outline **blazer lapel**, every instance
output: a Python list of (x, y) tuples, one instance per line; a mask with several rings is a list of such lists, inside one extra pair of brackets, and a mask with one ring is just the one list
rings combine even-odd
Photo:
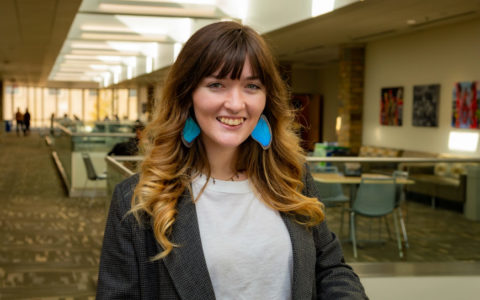
[(293, 271), (292, 294), (292, 299), (312, 299), (315, 279), (315, 265), (316, 259), (315, 246), (313, 240), (312, 233), (286, 215), (282, 214), (283, 219), (289, 232), (291, 240), (293, 253)]
[[(195, 206), (187, 190), (182, 197), (178, 200), (176, 219), (172, 229), (171, 241), (179, 246), (173, 249), (172, 251), (163, 261), (170, 275), (179, 295), (183, 299), (215, 299), (214, 290), (209, 275), (202, 248)], [(157, 244), (161, 251), (160, 245)]]

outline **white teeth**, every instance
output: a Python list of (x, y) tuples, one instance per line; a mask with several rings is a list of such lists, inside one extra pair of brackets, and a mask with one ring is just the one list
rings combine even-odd
[(242, 122), (243, 124), (243, 118), (234, 118), (236, 119), (221, 117), (220, 116), (219, 121), (225, 124), (233, 126), (240, 125)]

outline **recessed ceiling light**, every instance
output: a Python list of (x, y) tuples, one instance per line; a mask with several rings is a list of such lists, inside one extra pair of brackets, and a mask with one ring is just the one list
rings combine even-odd
[(100, 11), (111, 12), (121, 14), (140, 14), (178, 16), (205, 17), (217, 17), (216, 13), (217, 11), (215, 7), (200, 7), (193, 9), (188, 9), (175, 7), (153, 6), (130, 5), (124, 4), (118, 4), (102, 3), (98, 6)]
[(410, 19), (405, 22), (409, 25), (414, 25), (418, 22), (417, 21), (413, 19)]
[(133, 34), (123, 34), (101, 33), (87, 33), (85, 32), (80, 35), (82, 39), (105, 40), (129, 41), (145, 41), (149, 42), (153, 41), (160, 42), (167, 42), (169, 38), (165, 35), (150, 35), (146, 36)]
[(104, 32), (109, 32), (128, 33), (132, 33), (135, 32), (130, 29), (130, 28), (123, 26), (113, 26), (103, 25), (85, 24), (87, 25), (83, 25), (79, 28), (83, 31), (87, 31)]

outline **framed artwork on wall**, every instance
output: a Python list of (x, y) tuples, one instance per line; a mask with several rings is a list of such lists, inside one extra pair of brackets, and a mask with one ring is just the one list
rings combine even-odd
[(403, 114), (403, 87), (394, 87), (390, 88), (382, 88), (381, 91), (380, 116), (380, 124), (383, 125), (398, 126), (402, 126)]
[(440, 89), (440, 84), (432, 84), (430, 85), (420, 85), (414, 86), (413, 93), (413, 111), (412, 124), (413, 126), (430, 127), (438, 127), (438, 113)]
[(460, 82), (456, 83), (453, 90), (452, 113), (452, 127), (459, 128), (469, 128), (476, 129), (480, 128), (479, 120), (480, 118), (480, 108), (478, 104), (480, 97), (478, 90), (478, 83), (475, 81), (471, 82)]

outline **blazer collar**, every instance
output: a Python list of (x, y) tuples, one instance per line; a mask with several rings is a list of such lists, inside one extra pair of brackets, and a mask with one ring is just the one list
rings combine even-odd
[[(208, 271), (201, 242), (200, 235), (195, 206), (187, 190), (179, 200), (177, 206), (177, 215), (172, 231), (171, 238), (172, 242), (178, 245), (163, 261), (170, 275), (179, 295), (183, 299), (215, 299), (214, 291)], [(315, 279), (315, 248), (311, 232), (307, 230), (301, 225), (297, 223), (289, 216), (282, 214), (281, 215), (289, 233), (292, 245), (293, 257), (293, 266), (292, 299), (312, 299)], [(157, 242), (158, 251), (164, 251), (163, 250)]]
[[(180, 247), (175, 247), (171, 253), (165, 257), (163, 261), (172, 279), (172, 280), (181, 299), (215, 299), (213, 287), (209, 275), (200, 238), (200, 235), (195, 206), (187, 190), (178, 201), (177, 206), (177, 213), (175, 222), (172, 228), (171, 241)], [(161, 246), (157, 243), (159, 250), (162, 251)]]
[(282, 215), (283, 220), (289, 232), (292, 245), (293, 257), (293, 270), (292, 293), (292, 299), (312, 299), (313, 297), (314, 284), (315, 280), (315, 266), (316, 258), (315, 247), (311, 231), (305, 229), (305, 227), (295, 222), (293, 218), (287, 215), (283, 214)]

